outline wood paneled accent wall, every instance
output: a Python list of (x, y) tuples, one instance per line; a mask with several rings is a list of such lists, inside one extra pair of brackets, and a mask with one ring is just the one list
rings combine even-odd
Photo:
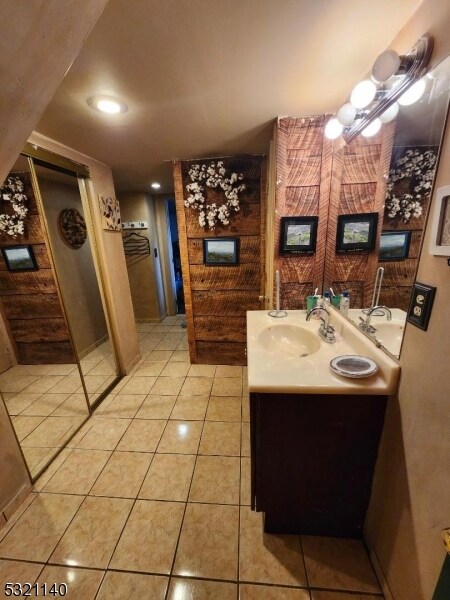
[[(275, 129), (277, 167), (276, 172), (275, 254), (275, 269), (280, 270), (281, 287), (280, 300), (283, 309), (306, 309), (305, 299), (317, 286), (321, 291), (323, 283), (327, 228), (327, 220), (332, 164), (332, 142), (324, 138), (325, 115), (314, 117), (284, 117), (278, 119)], [(280, 219), (287, 216), (318, 216), (317, 246), (315, 254), (280, 256), (279, 252), (280, 236)]]
[[(397, 219), (390, 219), (385, 213), (382, 227), (383, 231), (411, 231), (411, 239), (408, 258), (400, 261), (380, 261), (379, 265), (385, 268), (380, 298), (380, 303), (408, 311), (412, 288), (419, 260), (419, 255), (430, 202), (431, 190), (421, 201), (423, 211), (419, 218), (412, 218), (408, 223), (404, 223)], [(392, 153), (391, 167), (397, 158), (404, 156), (408, 149), (419, 149), (424, 152), (428, 150), (433, 150), (438, 154), (439, 146), (412, 146), (405, 147), (395, 146)], [(399, 194), (408, 190), (402, 189), (402, 182), (398, 182)]]
[[(265, 157), (250, 155), (175, 162), (173, 167), (177, 214), (190, 354), (191, 363), (246, 365), (246, 311), (261, 309), (259, 296), (264, 294), (264, 275), (263, 268), (265, 252), (265, 219), (266, 163)], [(184, 201), (187, 196), (186, 185), (189, 181), (188, 172), (193, 163), (208, 163), (214, 160), (223, 160), (228, 173), (233, 172), (242, 173), (246, 190), (240, 194), (240, 211), (232, 216), (227, 227), (217, 227), (213, 231), (203, 229), (198, 222), (198, 212), (184, 206)], [(210, 237), (238, 237), (240, 241), (240, 265), (217, 267), (203, 265), (203, 239)], [(216, 202), (220, 206), (224, 201), (223, 192), (205, 187), (208, 203)]]
[[(279, 118), (276, 125), (276, 164), (275, 269), (280, 269), (282, 309), (305, 309), (305, 297), (318, 287), (320, 292), (332, 286), (336, 294), (348, 289), (350, 293), (352, 307), (360, 307), (370, 304), (378, 261), (379, 239), (383, 222), (386, 179), (389, 168), (395, 124), (385, 125), (377, 136), (370, 138), (359, 137), (351, 144), (338, 147), (324, 137), (324, 128), (328, 115), (311, 117), (287, 117)], [(379, 216), (376, 248), (371, 252), (336, 253), (336, 235), (338, 215), (378, 212)], [(285, 216), (319, 216), (316, 252), (311, 255), (279, 256), (280, 219)]]
[(43, 224), (40, 217), (29, 172), (17, 173), (25, 183), (25, 193), (29, 199), (28, 212), (25, 223), (25, 234), (14, 239), (0, 231), (0, 247), (31, 244), (39, 267), (37, 271), (9, 272), (0, 252), (0, 299), (16, 352), (16, 357), (19, 364), (31, 364), (76, 363), (60, 301), (43, 230)]
[[(370, 306), (378, 262), (379, 244), (383, 221), (385, 194), (395, 127), (395, 122), (383, 126), (379, 134), (373, 137), (366, 138), (361, 135), (351, 143), (336, 150), (333, 155), (333, 160), (328, 217), (328, 223), (324, 277), (324, 289), (332, 287), (336, 294), (348, 289), (350, 296), (350, 307), (355, 308)], [(368, 252), (354, 252), (336, 255), (336, 235), (338, 216), (347, 214), (374, 213), (379, 213), (375, 250)]]

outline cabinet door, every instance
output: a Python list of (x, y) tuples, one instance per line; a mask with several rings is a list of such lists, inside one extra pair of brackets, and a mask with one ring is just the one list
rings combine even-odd
[(344, 536), (360, 536), (369, 499), (374, 466), (383, 422), (386, 398), (377, 396), (274, 395), (260, 395), (256, 447), (256, 506), (265, 511), (265, 531), (275, 533), (296, 533)]

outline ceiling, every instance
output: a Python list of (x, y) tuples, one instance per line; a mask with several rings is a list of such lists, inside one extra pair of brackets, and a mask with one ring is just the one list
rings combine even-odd
[[(161, 194), (173, 190), (170, 161), (179, 158), (194, 158), (241, 153), (267, 153), (274, 119), (278, 116), (297, 116), (334, 112), (345, 100), (354, 84), (368, 72), (376, 56), (384, 50), (420, 4), (419, 0), (246, 0), (110, 0), (107, 6), (36, 128), (39, 132), (112, 166), (117, 191), (148, 191), (151, 181), (161, 181)], [(103, 115), (88, 107), (86, 99), (96, 93), (118, 96), (130, 106), (128, 112), (117, 116)]]

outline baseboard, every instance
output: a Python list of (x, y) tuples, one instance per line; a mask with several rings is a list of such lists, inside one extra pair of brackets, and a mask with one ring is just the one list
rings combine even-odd
[(132, 370), (139, 362), (141, 359), (141, 354), (138, 354), (125, 368), (125, 375), (128, 375)]
[(93, 351), (99, 346), (101, 345), (109, 339), (109, 336), (107, 332), (103, 337), (98, 340), (97, 340), (88, 347), (82, 351), (78, 353), (78, 356), (79, 360), (83, 359), (84, 358)]
[(390, 589), (387, 581), (378, 558), (374, 550), (368, 545), (366, 539), (366, 543), (369, 551), (369, 557), (372, 565), (381, 587), (385, 600), (395, 600), (393, 595)]
[(22, 487), (17, 493), (12, 500), (8, 503), (0, 514), (2, 514), (6, 522), (10, 519), (17, 509), (28, 496), (32, 492), (32, 487), (31, 483), (25, 483)]
[(164, 317), (160, 319), (156, 318), (136, 318), (135, 321), (137, 323), (151, 323), (158, 324), (162, 322), (162, 320), (166, 317)]

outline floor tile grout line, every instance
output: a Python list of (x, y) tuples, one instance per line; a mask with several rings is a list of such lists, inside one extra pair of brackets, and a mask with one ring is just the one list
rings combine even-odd
[[(135, 506), (139, 498), (140, 493), (144, 484), (146, 478), (153, 462), (156, 452), (156, 450), (163, 436), (168, 424), (168, 418), (164, 427), (158, 442), (155, 447), (150, 463), (142, 480), (138, 491), (134, 499), (130, 510), (126, 519), (123, 527), (119, 535), (106, 567), (106, 572), (110, 565), (118, 546)], [(134, 420), (132, 418), (130, 425)]]
[[(241, 418), (240, 441), (240, 446), (239, 469), (239, 496), (238, 519), (238, 529), (237, 534), (238, 538), (237, 555), (237, 580), (239, 583), (240, 573), (240, 542), (241, 520), (241, 506), (242, 472), (242, 409), (242, 399), (241, 401)], [(240, 592), (238, 583), (237, 588), (237, 600), (239, 600)]]
[[(81, 508), (84, 504), (88, 495), (86, 494), (84, 498), (78, 507), (73, 516), (70, 520), (64, 531), (56, 543), (45, 562), (46, 565), (48, 565), (51, 558), (57, 547), (67, 532), (69, 528), (75, 519)], [(122, 438), (128, 428), (128, 426), (123, 433), (120, 439)], [(40, 494), (43, 492), (37, 492)], [(29, 508), (27, 507), (26, 511)], [(22, 518), (22, 514), (20, 518)]]
[[(189, 498), (191, 490), (199, 454), (199, 451), (205, 425), (205, 421), (204, 419), (200, 434), (193, 468), (185, 505), (181, 522), (176, 544), (171, 566), (169, 576), (169, 581), (166, 592), (165, 600), (168, 600), (168, 596), (172, 579), (180, 541), (186, 514), (188, 503)], [(207, 411), (209, 405), (210, 399), (209, 395), (207, 406)]]
[(308, 573), (307, 569), (306, 562), (303, 549), (302, 536), (300, 535), (298, 535), (300, 546), (301, 553), (302, 557), (302, 561), (304, 569), (306, 581), (308, 588), (310, 587), (309, 584), (309, 580)]

